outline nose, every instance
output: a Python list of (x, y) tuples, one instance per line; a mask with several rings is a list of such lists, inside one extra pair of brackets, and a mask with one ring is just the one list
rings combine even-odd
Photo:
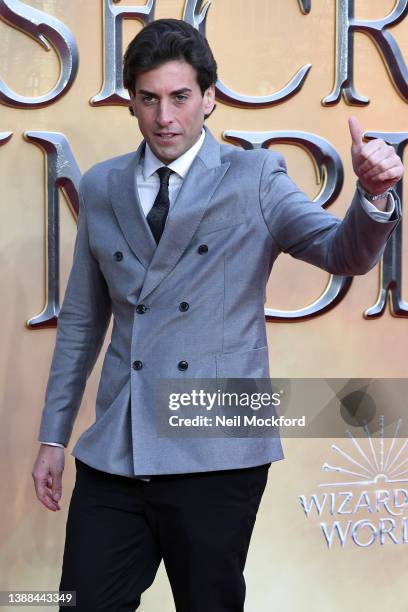
[(161, 100), (158, 106), (158, 110), (156, 118), (157, 123), (161, 127), (165, 127), (172, 123), (173, 117), (171, 106), (166, 100)]

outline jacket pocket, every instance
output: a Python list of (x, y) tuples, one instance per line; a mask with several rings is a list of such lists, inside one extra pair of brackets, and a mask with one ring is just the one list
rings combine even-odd
[(217, 373), (217, 378), (269, 378), (268, 345), (263, 347), (242, 351), (220, 354), (216, 355)]
[(222, 230), (230, 230), (232, 228), (247, 222), (245, 216), (241, 214), (238, 214), (234, 217), (228, 217), (220, 218), (216, 220), (203, 220), (200, 224), (196, 233), (196, 237), (198, 238), (205, 235)]

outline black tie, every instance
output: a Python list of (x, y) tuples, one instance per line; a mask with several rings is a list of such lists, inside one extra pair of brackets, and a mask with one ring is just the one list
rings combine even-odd
[(147, 216), (147, 220), (157, 244), (159, 242), (163, 232), (169, 209), (169, 194), (168, 187), (170, 174), (173, 172), (169, 167), (163, 166), (156, 171), (160, 179), (160, 188), (153, 205)]

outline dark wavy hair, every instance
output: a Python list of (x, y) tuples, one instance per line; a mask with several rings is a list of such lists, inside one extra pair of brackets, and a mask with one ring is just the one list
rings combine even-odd
[(123, 57), (123, 80), (124, 86), (130, 93), (135, 94), (135, 85), (137, 77), (144, 72), (158, 67), (165, 62), (173, 60), (183, 60), (189, 63), (196, 71), (198, 84), (202, 94), (217, 80), (217, 65), (207, 41), (203, 35), (191, 25), (181, 20), (173, 19), (158, 19), (145, 26), (133, 39), (129, 44)]

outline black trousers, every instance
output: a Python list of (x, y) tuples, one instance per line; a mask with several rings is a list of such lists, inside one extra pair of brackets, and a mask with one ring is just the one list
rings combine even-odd
[(60, 607), (60, 611), (72, 609), (82, 612), (132, 612), (139, 607), (141, 595), (152, 583), (160, 563), (163, 559), (172, 590), (177, 612), (243, 612), (245, 595), (244, 567), (257, 512), (266, 484), (270, 463), (258, 467), (189, 474), (154, 476), (150, 482), (109, 474), (91, 467), (75, 458), (77, 473), (68, 515), (60, 590), (75, 590), (77, 594), (77, 608)]

